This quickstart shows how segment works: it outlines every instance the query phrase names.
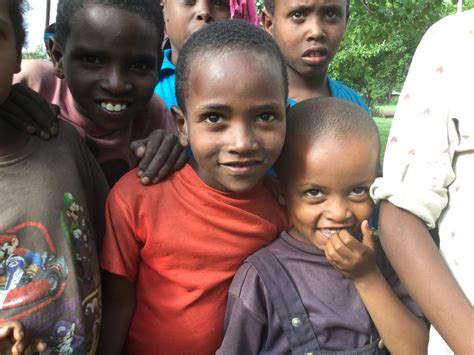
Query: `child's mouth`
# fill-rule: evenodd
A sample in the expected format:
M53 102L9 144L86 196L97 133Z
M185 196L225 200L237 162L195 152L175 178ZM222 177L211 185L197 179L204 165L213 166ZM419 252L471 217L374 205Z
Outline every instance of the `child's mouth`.
M259 165L259 162L255 160L251 160L253 161L237 162L230 162L222 163L219 165L226 167L232 174L239 175L244 175L249 173Z
M302 57L305 62L310 65L316 65L320 64L326 60L328 52L327 49L323 48L317 48L313 49L310 49L303 53Z
M319 231L321 235L325 240L329 240L330 238L333 234L337 234L339 233L341 229L319 229Z
M105 102L101 102L101 107L107 111L110 112L119 112L124 111L127 107L129 105L122 103L117 103Z

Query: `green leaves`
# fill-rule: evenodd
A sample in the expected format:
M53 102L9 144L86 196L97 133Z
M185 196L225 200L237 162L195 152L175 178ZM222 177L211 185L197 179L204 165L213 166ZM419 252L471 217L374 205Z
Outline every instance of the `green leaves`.
M407 73L414 52L423 35L429 26L441 18L456 11L456 6L450 1L438 0L351 0L350 16L345 38L341 45L340 50L331 64L330 73L332 78L340 80L359 91L370 106L384 102L393 90L400 91ZM474 0L464 1L464 9L474 7Z

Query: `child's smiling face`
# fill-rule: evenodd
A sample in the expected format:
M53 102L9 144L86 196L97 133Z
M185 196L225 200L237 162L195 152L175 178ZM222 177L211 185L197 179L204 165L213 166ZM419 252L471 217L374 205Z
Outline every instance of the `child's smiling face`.
M264 26L267 31L272 34L279 45L287 64L289 76L296 75L306 77L322 77L326 75L329 64L335 55L343 38L346 26L347 1L343 0L275 0L274 13L265 15Z
M161 0L166 25L166 29L170 40L172 51L172 59L175 64L180 51L184 43L191 34L214 21L222 20L230 18L229 0Z
M0 105L8 98L12 85L12 79L14 74L20 71L20 61L17 54L17 44L12 23L10 17L6 0L0 0L0 67L1 65L0 74Z
M292 162L284 163L284 173L282 177L282 193L286 203L289 218L293 226L289 233L296 239L306 243L311 243L324 251L326 243L332 233L345 229L354 236L360 233L360 224L372 214L373 202L369 194L369 188L376 177L378 160L377 151L374 147L376 142L349 137L336 137L330 134L326 137L315 138L303 136L291 144L289 156Z
M192 60L192 65L189 70L187 94L185 98L186 117L180 112L175 112L182 145L189 141L195 158L190 163L203 181L210 186L221 191L230 192L240 192L247 191L254 187L274 163L282 149L286 128L286 99L284 82L280 64L268 56L256 54L252 52L234 51L222 54L217 51Z
M110 6L90 5L74 15L71 25L71 30L64 49L56 42L52 50L57 63L57 71L63 74L73 97L75 106L80 113L104 128L111 130L121 129L130 125L131 121L143 113L151 98L158 79L160 47L156 26L141 17L136 13Z

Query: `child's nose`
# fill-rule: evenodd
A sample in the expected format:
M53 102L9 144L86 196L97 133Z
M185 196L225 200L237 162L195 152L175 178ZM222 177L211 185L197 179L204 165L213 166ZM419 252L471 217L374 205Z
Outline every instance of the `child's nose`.
M307 21L308 29L308 39L317 40L325 37L327 35L326 34L324 26L324 21L318 16L314 16L311 21Z
M124 71L119 66L112 66L106 74L106 76L103 81L103 85L104 89L105 89L111 93L118 95L118 94L122 94L128 92L132 89L132 85Z
M325 217L332 222L342 224L351 218L352 214L351 210L345 200L341 198L331 198L326 201L327 204L325 213Z
M203 21L207 23L212 21L212 12L211 5L206 0L202 0L198 2L196 12L196 17L199 21Z
M241 124L243 125L236 125L228 135L230 140L229 149L232 152L240 154L246 153L255 150L258 146L255 136L251 128L247 125Z

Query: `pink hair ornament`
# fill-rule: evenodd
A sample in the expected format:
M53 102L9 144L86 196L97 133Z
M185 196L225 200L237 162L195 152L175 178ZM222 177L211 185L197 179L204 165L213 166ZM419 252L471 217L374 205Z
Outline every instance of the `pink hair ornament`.
M229 4L230 6L230 12L231 18L243 19L254 25L260 25L260 18L257 14L256 9L255 0L230 0Z

